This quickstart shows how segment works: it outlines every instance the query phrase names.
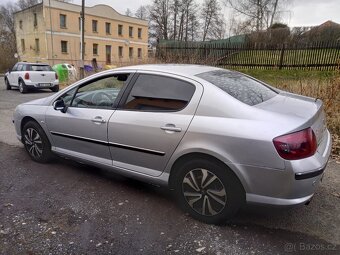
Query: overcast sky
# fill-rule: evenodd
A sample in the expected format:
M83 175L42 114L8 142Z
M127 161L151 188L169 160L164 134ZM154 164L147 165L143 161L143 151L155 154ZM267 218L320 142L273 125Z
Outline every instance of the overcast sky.
M309 26L318 25L328 20L331 20L335 22L340 23L340 0L290 0L290 3L288 7L288 12L284 16L284 22L291 26ZM144 5L152 3L152 0L123 0L125 1L117 0L86 0L86 5L91 6L100 3L106 4L111 6L123 15L128 7L133 13L140 5ZM82 0L73 0L73 3L80 4ZM229 11L225 8L223 8L226 13ZM203 2L203 0L195 0L198 2Z

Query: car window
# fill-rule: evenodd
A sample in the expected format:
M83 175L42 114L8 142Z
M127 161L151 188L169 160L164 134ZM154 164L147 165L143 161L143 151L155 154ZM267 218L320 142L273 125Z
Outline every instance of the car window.
M59 101L61 98L64 102L65 106L68 106L68 108L71 104L73 97L73 96L77 89L77 87L75 88L71 90L70 90L58 98Z
M13 67L11 71L16 71L17 69L18 63L16 63Z
M113 105L129 76L129 74L117 74L112 76L99 79L80 87L77 91L71 104L71 107L88 108L111 109Z
M17 67L17 71L22 71L23 65L24 64L19 64Z
M51 67L48 65L30 65L30 71L53 71Z
M226 70L219 70L215 71L211 71L198 74L197 76L213 84L221 89L233 97L246 104L252 106L263 102L268 100L277 95L277 93L268 87L261 83L255 80L240 73Z
M177 111L183 109L188 103L191 99L195 91L195 86L187 82L177 79L156 75L145 74L141 74L137 79L129 95L123 108L128 110L151 111Z

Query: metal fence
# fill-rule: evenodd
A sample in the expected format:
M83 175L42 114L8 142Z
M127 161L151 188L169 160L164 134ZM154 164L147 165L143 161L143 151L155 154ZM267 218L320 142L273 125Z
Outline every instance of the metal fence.
M248 68L270 69L274 68L281 69L305 69L328 70L338 69L340 65L340 41L332 42L295 43L287 43L274 45L263 43L252 43L234 44L226 42L211 42L207 43L187 42L173 42L160 44L157 49L156 56L161 62L172 63L181 63L204 64L218 66L228 68Z

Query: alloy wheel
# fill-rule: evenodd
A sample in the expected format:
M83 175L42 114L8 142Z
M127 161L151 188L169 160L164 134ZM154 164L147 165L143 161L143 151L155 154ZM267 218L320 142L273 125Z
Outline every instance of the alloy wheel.
M199 169L194 169L188 172L185 176L182 183L182 191L185 198L190 207L198 213L205 216L213 216L219 213L223 210L226 205L227 197L225 188L222 182L216 175L209 171L205 169L197 168Z
M23 83L21 81L19 84L19 91L22 93L24 89L23 87Z
M35 158L39 158L42 154L43 150L43 147L42 140L38 132L33 128L27 128L24 135L24 142L27 149L27 150L31 156Z

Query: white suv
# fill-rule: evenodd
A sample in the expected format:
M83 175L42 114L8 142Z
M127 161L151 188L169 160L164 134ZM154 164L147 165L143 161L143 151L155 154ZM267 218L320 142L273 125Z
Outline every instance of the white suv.
M47 64L39 63L35 63L19 62L14 65L14 67L5 74L5 79L6 89L9 90L13 87L17 87L21 93L26 93L30 89L44 89L48 88L55 92L59 91L59 82L57 73Z

